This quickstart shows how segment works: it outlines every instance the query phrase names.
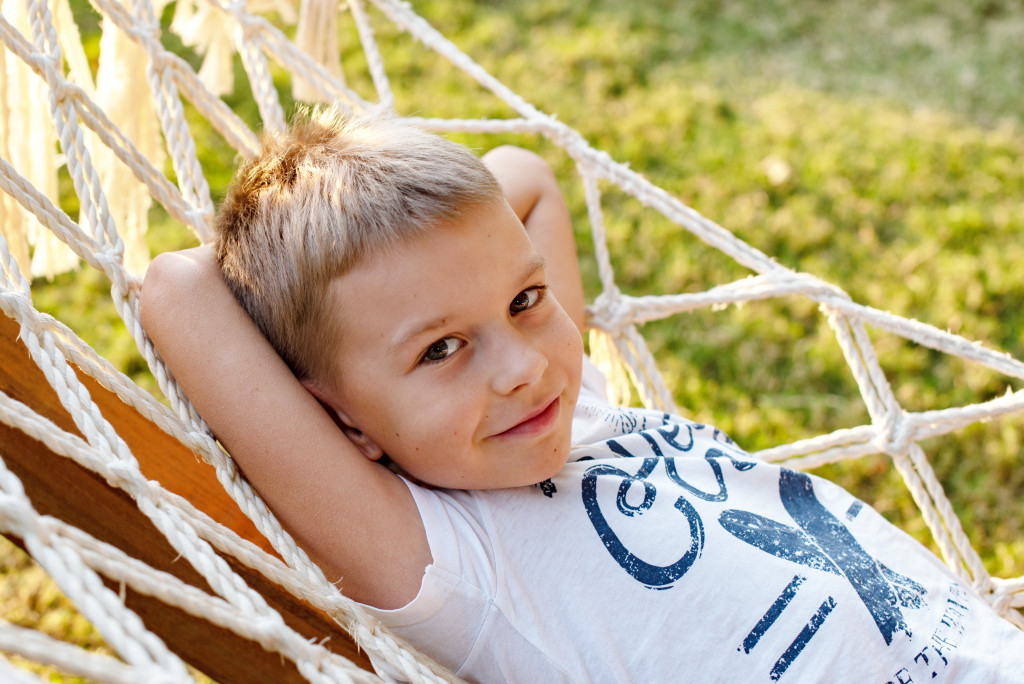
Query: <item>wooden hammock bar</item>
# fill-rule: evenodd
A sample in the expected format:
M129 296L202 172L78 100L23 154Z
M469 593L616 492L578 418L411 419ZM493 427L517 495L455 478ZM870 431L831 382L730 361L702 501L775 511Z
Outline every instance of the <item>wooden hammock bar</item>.
M110 487L100 476L57 454L24 433L0 421L0 457L21 480L36 510L67 522L159 570L163 570L209 593L206 581L172 547L126 492ZM197 508L272 554L268 543L218 484L211 467L202 462L192 451L167 434L79 369L78 373L98 407L130 447L144 475L190 501ZM305 682L293 663L232 632L126 588L126 604L182 659L222 684L262 681L280 683ZM71 418L19 339L19 325L0 313L0 390L72 433L79 434ZM351 638L329 617L232 558L226 558L234 570L276 610L293 629L311 640L327 640L326 647L371 671L368 656L357 650Z

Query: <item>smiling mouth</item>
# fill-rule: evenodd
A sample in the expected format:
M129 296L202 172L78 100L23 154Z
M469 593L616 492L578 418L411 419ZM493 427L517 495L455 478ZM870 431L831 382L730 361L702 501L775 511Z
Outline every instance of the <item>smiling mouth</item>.
M498 437L531 436L543 433L554 424L560 412L560 396L556 396L554 400L540 410L509 429L494 435Z

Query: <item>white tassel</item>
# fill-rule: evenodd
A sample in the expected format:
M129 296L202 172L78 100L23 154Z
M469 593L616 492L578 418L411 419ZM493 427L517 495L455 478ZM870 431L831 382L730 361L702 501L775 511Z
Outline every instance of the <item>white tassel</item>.
M97 76L97 101L119 128L158 169L164 165L164 154L158 121L146 76L146 52L119 30L113 22L104 18L100 49L100 61ZM104 145L94 142L90 151L107 198L108 207L124 246L124 266L130 273L142 274L149 264L149 251L145 239L152 198L146 186Z
M198 74L199 78L211 92L219 96L230 94L234 89L234 67L233 63L234 45L232 37L234 33L234 28L226 22L220 22L220 28L211 35L207 36L206 51L204 59Z
M171 27L181 38L182 42L205 56L198 74L203 84L213 93L219 96L229 94L234 88L234 77L233 64L234 46L232 37L234 33L234 23L220 11L208 5L196 9L194 4L187 4L177 9Z
M325 67L328 73L344 82L338 37L338 16L339 8L337 0L302 0L300 8L299 19L294 41L297 47ZM296 74L293 83L293 94L296 99L309 102L326 102L331 99L307 80Z
M27 218L14 198L4 192L0 192L0 235L4 238L9 251L23 274L28 274L30 253L26 230ZM0 156L8 160L12 160L11 142L12 122L11 104L19 102L23 94L17 92L14 86L15 80L9 76L20 61L10 56L6 50L0 50Z
M56 143L57 137L48 109L50 94L46 84L21 61L8 55L4 65L6 83L4 87L6 106L0 151L37 189L58 204L57 168L59 159ZM32 216L10 198L4 200L0 227L21 270L25 275L52 277L77 265L78 258L49 231L42 228ZM2 9L4 17L25 35L30 36L31 32L24 4L16 0L3 0Z
M62 54L68 68L68 78L81 87L92 97L95 93L95 87L87 56L84 49L78 27L70 7L69 0L55 0L54 22Z
M169 27L171 31L178 35L186 45L194 45L185 38L185 34L191 30L190 26L196 11L196 5L195 0L177 0L171 23Z

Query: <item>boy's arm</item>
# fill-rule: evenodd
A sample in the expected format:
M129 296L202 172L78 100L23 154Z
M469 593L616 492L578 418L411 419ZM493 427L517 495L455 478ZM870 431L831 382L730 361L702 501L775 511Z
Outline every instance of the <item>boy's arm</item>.
M142 288L141 317L147 332L182 388L275 514L332 581L341 578L343 590L350 598L382 608L399 608L417 595L425 566L432 562L422 523L409 490L396 475L362 455L288 369L232 295L222 277L210 246L159 256L150 267Z
M512 146L501 146L490 151L481 158L498 180L508 203L523 223L535 248L545 259L548 283L559 302L579 329L584 330L584 296L570 215L553 171L541 157L524 149Z

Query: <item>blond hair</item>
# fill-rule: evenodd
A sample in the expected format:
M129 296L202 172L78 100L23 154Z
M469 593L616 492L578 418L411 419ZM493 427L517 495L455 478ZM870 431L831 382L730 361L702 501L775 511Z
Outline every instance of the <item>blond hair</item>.
M472 205L501 198L500 186L480 160L465 147L415 128L394 115L377 109L358 116L347 116L332 107L300 112L287 134L265 136L261 153L241 165L216 218L216 254L225 278L235 296L297 377L332 388L337 372L330 349L338 338L337 313L330 310L329 285L360 261L400 241L424 234L439 223L458 218Z

